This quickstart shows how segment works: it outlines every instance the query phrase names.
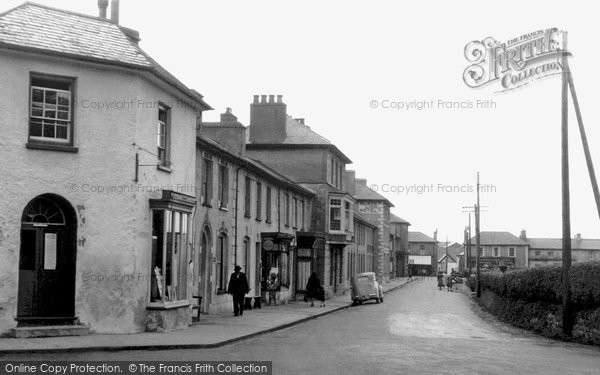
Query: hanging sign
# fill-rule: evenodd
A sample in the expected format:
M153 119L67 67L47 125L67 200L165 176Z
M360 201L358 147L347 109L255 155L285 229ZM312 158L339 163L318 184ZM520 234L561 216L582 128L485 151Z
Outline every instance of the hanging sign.
M543 29L511 39L506 42L501 42L491 37L486 38L480 41L476 40L467 44L464 50L465 57L471 65L466 68L463 74L463 79L466 85L472 88L477 88L498 82L502 88L498 91L508 91L525 85L542 78L562 73L562 65L560 58L562 48L563 32L555 28Z

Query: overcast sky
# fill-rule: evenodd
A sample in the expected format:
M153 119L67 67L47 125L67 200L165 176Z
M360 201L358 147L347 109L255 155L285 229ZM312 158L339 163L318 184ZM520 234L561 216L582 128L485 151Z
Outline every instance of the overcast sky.
M191 88L198 90L215 110L205 114L205 120L214 121L229 106L244 124L248 124L250 103L254 94L282 94L290 115L305 118L306 123L341 149L354 163L348 166L394 204L393 212L412 223L411 229L430 235L438 227L440 240L460 241L469 216L461 208L474 203L477 170L490 191L481 195L481 204L488 207L481 220L482 230L504 230L518 235L525 228L529 237L561 237L560 140L560 77L546 78L515 92L497 93L498 85L474 90L463 84L463 70L469 65L463 54L466 43L491 36L502 42L539 29L554 27L569 31L569 48L574 56L570 62L596 168L600 170L600 107L597 102L600 77L598 73L597 14L591 3L547 1L507 1L486 5L480 1L295 1L167 1L121 0L120 24L140 31L142 48ZM570 118L572 233L600 239L600 226L582 150L575 115L571 107ZM96 0L37 0L43 4L94 15L98 15ZM385 102L435 101L433 108L402 110L382 108ZM478 100L495 102L495 108L444 108L447 102L472 102L475 106ZM4 0L0 12L22 3L14 0ZM393 192L392 186L401 186L401 192ZM457 187L471 192L456 192Z

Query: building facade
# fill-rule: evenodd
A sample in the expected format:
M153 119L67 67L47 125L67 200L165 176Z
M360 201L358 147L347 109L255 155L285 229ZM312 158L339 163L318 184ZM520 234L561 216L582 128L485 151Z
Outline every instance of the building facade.
M210 109L200 95L184 86L141 50L137 33L121 26L114 20L73 13L30 3L26 3L0 15L0 80L5 88L0 94L0 126L4 131L0 146L4 161L0 167L2 178L0 217L0 279L0 331L63 324L77 326L103 333L174 329L188 326L190 318L190 282L188 265L192 251L191 223L195 207L195 129L203 111Z
M307 232L314 193L246 155L245 149L246 129L228 109L219 123L203 123L198 132L196 162L197 167L196 184L200 189L195 224L196 241L199 245L195 261L196 295L200 299L200 309L204 314L232 310L232 297L226 293L229 279L235 265L239 265L247 276L251 289L246 298L265 298L267 281L271 274L276 274L279 282L278 303L285 303L294 298L297 291L304 289L317 255L312 252L307 253L298 238L299 234Z
M498 269L499 266L503 265L509 268L524 268L528 267L529 261L529 244L523 240L509 232L495 231L484 231L480 233L480 245L479 249L480 265L482 268L493 269ZM470 255L472 260L472 264L476 264L475 261L476 256L475 249L476 244L475 237L471 237L472 250Z
M294 119L287 115L287 107L279 94L275 100L275 95L255 95L251 105L249 135L246 150L248 156L261 162L315 193L310 218L310 231L298 235L298 241L305 250L316 253L316 262L311 270L317 272L328 294L341 294L347 289L345 276L347 251L346 247L354 242L354 224L353 217L355 198L348 192L344 182L345 166L352 161L329 141L312 130L304 123L304 119Z
M438 245L437 238L437 232L434 233L434 239L420 232L408 231L408 265L411 275L434 275L437 270L437 261L438 257L437 252Z
M555 266L562 266L562 239L558 238L528 238L524 229L519 238L527 242L529 245L528 267ZM576 234L571 243L571 255L572 263L596 262L600 261L600 240L596 239L586 239L581 237L581 234Z

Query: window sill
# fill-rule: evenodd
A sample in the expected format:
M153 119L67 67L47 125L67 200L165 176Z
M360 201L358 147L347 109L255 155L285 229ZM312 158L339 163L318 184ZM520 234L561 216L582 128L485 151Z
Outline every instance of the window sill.
M203 204L202 202L202 206L210 208L212 208L212 205L206 202L204 202Z
M188 307L191 305L189 301L190 300L180 300L182 301L178 301L156 302L151 302L147 304L146 309L149 310L167 310L180 308L184 307Z
M171 173L172 171L172 169L168 167L160 165L157 165L157 169L167 173Z
M258 222L262 222L262 218L256 218L255 220Z
M246 218L250 218L252 216L248 214L244 214L245 219Z
M267 224L271 224L272 222L272 221L268 219L265 221Z
M227 207L219 207L219 210L227 212L229 211Z
M29 142L25 144L26 148L31 149L41 150L56 151L62 152L77 153L79 148L68 145L53 144L43 143L31 143Z

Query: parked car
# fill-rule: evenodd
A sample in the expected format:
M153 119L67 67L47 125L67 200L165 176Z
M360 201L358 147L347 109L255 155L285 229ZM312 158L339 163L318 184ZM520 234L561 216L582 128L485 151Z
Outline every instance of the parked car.
M365 301L373 299L378 303L383 303L383 287L377 282L375 272L367 272L365 273L357 274L352 278L351 293L352 302L355 304L361 304Z

